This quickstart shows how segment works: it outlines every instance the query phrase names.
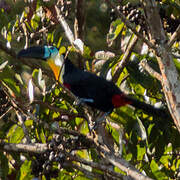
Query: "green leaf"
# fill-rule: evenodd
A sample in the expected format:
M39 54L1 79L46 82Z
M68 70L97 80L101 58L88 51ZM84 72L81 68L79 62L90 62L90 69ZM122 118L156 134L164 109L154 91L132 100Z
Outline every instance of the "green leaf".
M59 50L60 55L61 54L64 54L66 51L66 49L63 45Z
M136 128L137 126L137 132L139 136L139 138L140 136L142 140L146 140L147 138L146 130L142 122L138 116L137 117L137 123L138 121Z
M25 121L25 126L29 127L33 126L33 120L29 119Z
M159 167L155 160L152 160L150 164L150 167L154 176L157 178L155 179L161 180L165 180L169 178L166 176L164 172L160 171Z
M120 19L116 19L118 20L112 22L110 27L110 31L107 35L107 40L108 44L112 44L113 42L118 36L121 32L124 26L124 24Z
M132 115L134 115L134 111L130 108L126 106L116 109L112 114L111 112L111 116L110 116L112 120L123 125L126 129L128 132L128 130L132 130L133 127L135 122L136 122L136 120L134 116Z
M10 42L11 42L12 38L12 35L10 31L7 33L7 41Z
M137 148L137 160L143 160L143 158L146 152L146 148L145 147L141 147L138 143Z
M87 121L84 120L84 122L82 118L76 118L75 121L77 125L81 125L81 129L80 132L85 135L89 133L89 131Z
M90 180L90 179L86 177L81 173L81 175L79 175L73 179L76 180L83 180L81 179L86 180Z
M145 90L146 89L152 93L154 97L155 96L161 94L157 92L160 92L161 86L160 82L158 81L147 73L146 71L141 70L139 64L141 59L145 58L148 59L148 64L155 70L159 72L158 70L159 70L157 62L156 63L155 59L151 58L147 56L147 57L138 56L136 60L136 58L128 63L128 66L126 66L127 70L130 75L128 79L129 84L131 85L137 94L143 94ZM159 96L158 98L160 98Z
M33 176L31 174L31 161L25 160L25 161L22 165L20 169L19 175L18 179L21 180L28 180L33 178Z
M0 79L4 84L9 91L9 92L12 96L19 97L21 96L20 92L20 88L21 87L17 86L15 78L15 73L13 69L12 69L8 66L7 66L2 70L4 71L0 72Z
M168 168L170 160L172 159L172 154L171 156L172 151L172 147L170 144L167 148L166 146L165 149L164 155L162 155L161 159L160 157L160 162L167 168Z
M31 20L31 25L35 31L39 26L40 18L38 15L37 15L33 15L33 16Z
M24 134L23 130L20 126L14 125L10 128L10 129L7 136L9 139L9 143L20 143L24 136Z
M154 125L155 124L150 124L147 130L148 138L151 133L152 128L153 130Z
M42 70L40 69L34 69L33 74L32 72L33 80L33 81L35 84L36 85L44 92L46 87L45 82L44 78L43 80Z
M132 159L133 155L132 153L128 153L128 154L124 156L127 161L130 161Z
M60 36L56 46L58 47L56 48L60 48L62 40L62 36Z
M40 131L40 136L42 143L46 143L45 133L42 127Z
M84 45L83 57L88 59L91 58L92 58L91 55L91 51L90 47Z

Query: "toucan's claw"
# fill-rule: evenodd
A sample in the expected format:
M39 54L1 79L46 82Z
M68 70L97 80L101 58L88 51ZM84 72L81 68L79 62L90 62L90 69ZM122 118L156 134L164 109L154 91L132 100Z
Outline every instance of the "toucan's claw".
M103 114L103 115L94 122L93 126L90 127L89 125L90 129L90 132L93 130L97 129L100 124L105 123L106 123L106 116L107 116L112 112L110 111Z

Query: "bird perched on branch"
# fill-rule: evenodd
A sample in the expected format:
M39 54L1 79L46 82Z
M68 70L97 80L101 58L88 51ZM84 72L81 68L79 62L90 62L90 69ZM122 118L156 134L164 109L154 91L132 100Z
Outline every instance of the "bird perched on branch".
M162 116L166 115L164 109L156 108L151 105L132 98L124 94L114 83L96 75L92 73L84 71L76 67L68 58L64 58L64 56L59 54L59 50L55 47L51 46L45 46L39 47L32 47L22 50L18 53L18 57L31 58L35 58L39 59L46 60L50 67L54 73L56 80L60 80L66 88L68 88L73 94L79 98L80 102L84 103L91 107L95 108L106 113L104 114L106 115L110 114L114 108L117 108L122 106L129 105L128 104L136 108L141 109L147 113L154 115Z

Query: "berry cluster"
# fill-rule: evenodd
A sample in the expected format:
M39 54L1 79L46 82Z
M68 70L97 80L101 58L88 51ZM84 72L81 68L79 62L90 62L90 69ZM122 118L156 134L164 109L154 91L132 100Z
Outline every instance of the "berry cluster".
M68 159L66 154L78 149L87 147L87 145L83 143L81 136L77 137L66 137L62 135L56 134L54 134L52 140L49 142L48 147L48 151L40 155L36 155L35 158L32 163L32 173L37 177L44 175L47 179L54 178L58 177L58 174L59 170L66 167L68 163ZM56 166L57 168L54 167Z
M123 5L117 6L117 10L118 10L122 13L123 13L126 18L131 22L141 26L142 30L147 31L147 27L144 14L143 11L143 9L140 4L138 4L134 5L128 2L126 5ZM167 16L165 11L162 5L159 9L160 16L162 20L164 28L167 32L172 33L175 31L180 23L180 19L177 19ZM110 16L111 21L114 21L117 17L115 11L115 9L111 9Z
M142 30L145 30L146 29L145 18L141 9L141 8L140 4L134 5L132 5L132 4L128 2L127 4L123 6L121 5L122 6L117 6L118 11L119 11L125 15L123 16L126 16L129 21L136 24L137 25L141 25ZM115 9L111 9L110 16L111 21L114 21L117 17L115 11Z
M47 179L54 178L56 178L58 175L58 169L52 169L53 164L56 163L58 164L58 168L61 169L65 160L65 155L61 152L65 150L64 149L63 140L61 136L57 134L56 133L53 137L53 138L49 143L48 145L49 147L48 151L40 155L36 155L34 161L33 159L32 168L32 173L37 177L41 176L43 174L45 175Z

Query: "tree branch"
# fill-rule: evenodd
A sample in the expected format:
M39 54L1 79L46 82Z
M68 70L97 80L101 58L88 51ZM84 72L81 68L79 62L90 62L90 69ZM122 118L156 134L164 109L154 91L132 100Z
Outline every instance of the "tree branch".
M68 156L70 159L70 160L79 162L81 163L89 166L102 171L111 175L118 178L123 178L123 175L115 172L110 168L107 168L109 167L100 163L96 163L91 161L88 161L79 157L75 156L69 154Z
M173 60L171 53L169 50L169 47L167 43L165 34L160 18L156 5L154 0L144 0L143 2L148 23L149 24L152 37L156 40L157 46L156 56L159 64L160 70L162 75L162 79L161 82L165 96L168 107L175 124L179 132L180 132L180 98L179 93L180 95L180 89L179 76L175 66Z
M121 61L116 65L115 70L113 77L113 82L117 82L118 79L121 73L128 62L130 58L131 54L132 51L138 40L137 36L135 34L133 38L134 39L132 39L127 48L125 52ZM139 27L138 32L140 29Z
M162 78L161 74L160 74L150 67L149 64L148 64L146 59L145 59L140 62L140 66L142 66L149 74L157 79L161 82Z
M71 45L73 45L75 39L73 33L70 28L69 26L62 15L61 14L61 13L58 7L55 5L55 9L57 14L57 18L59 22L62 26L65 32L66 36L68 39Z
M44 153L48 148L47 144L36 143L30 144L20 144L22 143L17 144L13 143L7 143L1 140L0 141L0 149L2 150L14 152L23 152L28 153L26 152L33 153Z
M122 158L121 158L118 156L114 155L114 153L113 153L100 143L96 141L93 137L89 138L84 135L81 134L76 131L71 130L63 128L59 128L58 130L57 128L57 132L61 134L68 133L76 136L80 136L84 139L83 142L85 142L91 146L91 147L96 149L102 156L104 158L109 161L109 162L115 166L116 166L126 173L128 177L138 180L140 179L145 180L150 180L152 179L142 174L128 162Z
M180 38L180 25L179 25L176 30L171 37L168 43L169 49L171 47L178 38Z

